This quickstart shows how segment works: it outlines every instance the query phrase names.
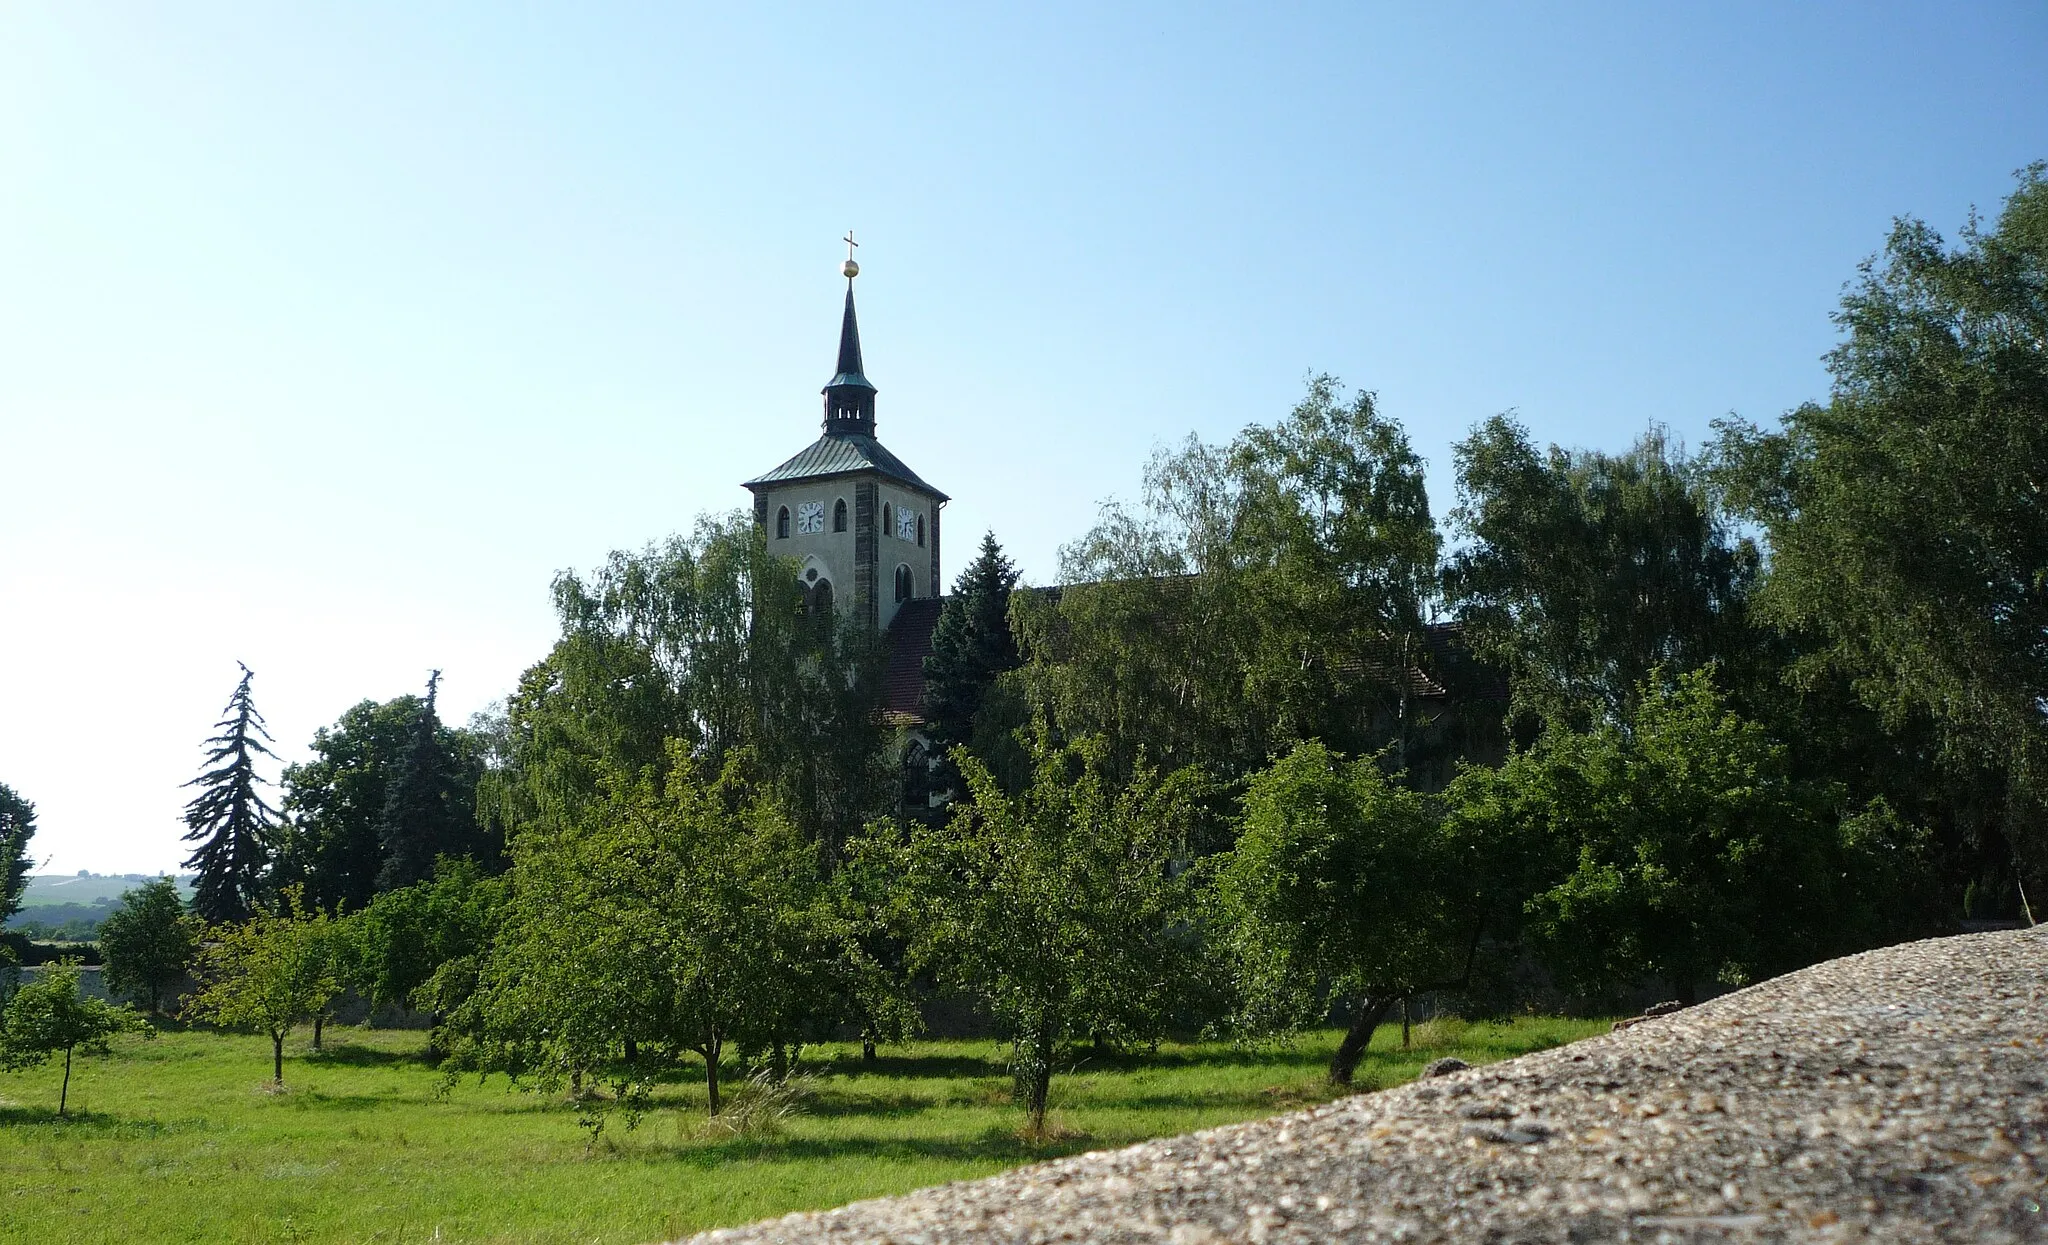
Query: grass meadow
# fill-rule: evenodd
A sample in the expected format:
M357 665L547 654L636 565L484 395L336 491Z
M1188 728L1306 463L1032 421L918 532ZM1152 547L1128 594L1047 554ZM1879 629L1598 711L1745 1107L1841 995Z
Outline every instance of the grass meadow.
M616 1119L594 1143L570 1101L472 1077L449 1089L425 1059L421 1032L335 1028L315 1055L303 1031L289 1044L284 1092L270 1089L268 1039L198 1030L118 1040L112 1057L79 1060L71 1085L69 1120L55 1116L61 1064L0 1077L0 1238L9 1241L385 1241L651 1242L723 1225L993 1173L1022 1163L1272 1114L1329 1099L1321 1071L1338 1035L1325 1032L1263 1047L1167 1044L1155 1054L1090 1058L1055 1078L1048 1140L1026 1141L1008 1094L1004 1047L993 1041L926 1042L887 1049L870 1065L851 1046L807 1049L808 1096L796 1112L751 1135L732 1136L704 1126L702 1081L672 1085L632 1132ZM1360 1091L1410 1080L1427 1060L1451 1053L1477 1064L1545 1048L1607 1029L1605 1022L1523 1019L1498 1025L1439 1022L1417 1027L1413 1048L1401 1050L1398 1025L1383 1026L1359 1071Z

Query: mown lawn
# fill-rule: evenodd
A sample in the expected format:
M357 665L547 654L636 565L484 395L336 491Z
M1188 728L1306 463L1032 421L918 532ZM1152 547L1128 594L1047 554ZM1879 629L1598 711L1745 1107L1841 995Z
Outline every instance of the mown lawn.
M702 1128L703 1083L670 1086L657 1110L630 1133L616 1120L594 1145L568 1101L470 1078L445 1093L417 1032L334 1028L317 1056L301 1035L288 1046L285 1093L270 1091L268 1039L196 1031L120 1040L112 1058L81 1060L72 1080L69 1121L55 1117L60 1067L0 1076L0 1239L12 1241L655 1241L710 1227L984 1175L1024 1162L1271 1114L1328 1099L1321 1072L1335 1033L1254 1049L1217 1044L1164 1046L1156 1055L1092 1059L1054 1080L1054 1141L1020 1140L1021 1115L1008 1104L1003 1047L994 1042L932 1042L886 1049L877 1064L862 1064L856 1048L812 1048L803 1060L816 1088L801 1110L767 1135L733 1139ZM1426 1060L1451 1053L1476 1063L1541 1049L1605 1030L1606 1023L1539 1019L1503 1025L1422 1026L1412 1050L1399 1050L1399 1026L1382 1027L1359 1073L1361 1089L1410 1080Z

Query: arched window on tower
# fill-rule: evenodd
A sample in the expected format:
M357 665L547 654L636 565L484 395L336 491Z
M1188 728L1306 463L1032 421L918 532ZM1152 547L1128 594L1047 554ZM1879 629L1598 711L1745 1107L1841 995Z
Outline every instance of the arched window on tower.
M787 506L778 508L776 523L776 538L785 540L790 534L790 512Z
M882 519L881 526L883 534L892 534L892 506L885 501L882 508Z
M899 565L895 572L895 601L901 602L911 599L914 594L914 580L912 572L908 565Z
M847 505L843 497L835 502L833 513L832 530L836 533L845 532L847 528Z
M830 579L821 579L816 581L805 590L805 611L808 618L821 621L831 619L833 607L833 591Z
M920 514L916 520L916 542L919 547L924 547L926 542L925 517Z

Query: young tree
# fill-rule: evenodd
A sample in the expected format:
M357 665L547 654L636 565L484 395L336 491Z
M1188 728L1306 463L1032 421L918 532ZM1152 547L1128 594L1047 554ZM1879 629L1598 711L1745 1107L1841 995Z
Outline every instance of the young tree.
M813 1024L832 1022L833 977L844 946L821 882L820 851L746 774L745 755L734 755L713 783L698 782L685 755L672 757L666 777L616 781L576 827L528 833L516 843L503 926L463 1022L473 1042L464 1058L480 1067L530 1071L544 1087L609 1070L627 1102L638 1102L654 1078L695 1054L705 1067L710 1114L722 1110L722 1071L733 1052L760 1052L801 1040Z
M289 889L273 907L260 909L243 922L209 927L201 957L202 990L186 1005L185 1014L229 1027L251 1027L267 1034L273 1042L273 1082L282 1086L282 1045L291 1028L319 1016L342 987L331 945L332 922L325 913L307 910L301 892Z
M1243 829L1235 849L1214 859L1217 928L1238 985L1238 1025L1253 1033L1319 1023L1336 1000L1348 1001L1349 1027L1329 1067L1332 1082L1349 1084L1376 1028L1390 1009L1417 993L1461 987L1483 934L1510 934L1520 850L1504 836L1484 834L1482 826L1445 817L1442 800L1399 787L1372 757L1345 760L1313 740L1300 745L1253 778L1244 799Z
M1017 667L1021 661L1009 618L1010 597L1020 576L991 532L987 532L975 559L962 571L944 605L924 667L925 687L924 716L927 730L940 752L949 754L952 747L976 745L978 719L999 677ZM947 761L946 785L958 791L958 776Z
M127 1006L117 1006L80 994L78 965L73 959L45 966L35 980L18 988L0 1014L0 1070L18 1070L41 1065L61 1051L64 1056L64 1075L60 1091L59 1118L66 1116L74 1053L108 1054L110 1038L123 1033L149 1030L148 1025Z
M124 893L119 906L100 923L98 937L105 963L104 976L109 988L120 994L146 996L150 1015L161 1015L162 990L175 984L192 964L198 946L196 923L187 913L173 880L162 876Z
M4 783L0 783L0 924L18 913L32 863L27 845L36 832L35 806Z
M2041 499L2048 475L2048 165L2027 168L1989 232L1973 216L1954 249L1918 219L1898 219L1881 255L1865 262L1835 318L1846 335L1827 360L1835 382L1829 402L1792 410L1774 433L1734 420L1722 426L1720 478L1740 513L1763 524L1772 555L1759 606L1773 620L1816 636L1812 666L1832 666L1895 725L1921 713L1938 726L1949 748L1948 765L1989 760L2009 779L2006 835L2032 850L2025 877L2048 889L2048 837L2039 833L2048 789L2048 511Z
M1173 867L1184 849L1196 778L1186 771L1163 779L1142 763L1125 784L1109 777L1104 744L1091 739L1060 748L1042 725L1032 739L1033 781L1015 798L1005 793L984 764L961 748L954 753L971 795L946 826L912 825L900 847L883 833L864 842L862 852L894 858L913 967L980 1001L1011 1035L1018 1098L1034 1131L1042 1130L1050 1082L1063 1047L1076 1040L1140 1041L1161 1036L1197 976L1189 881Z
M201 787L200 793L185 807L186 841L200 843L185 865L198 870L193 912L211 923L243 920L253 909L264 890L264 875L274 847L277 813L257 792L264 780L254 770L257 755L275 757L265 743L271 739L249 693L254 673L242 664L242 675L213 737L208 738L207 770L186 785Z
M353 929L359 955L351 981L373 1006L415 1006L432 1014L435 1030L430 1039L437 1052L443 1045L438 1029L444 1014L467 1000L478 971L478 960L487 952L501 919L505 885L502 879L486 877L476 861L446 857L432 880L379 895L366 909L341 923Z

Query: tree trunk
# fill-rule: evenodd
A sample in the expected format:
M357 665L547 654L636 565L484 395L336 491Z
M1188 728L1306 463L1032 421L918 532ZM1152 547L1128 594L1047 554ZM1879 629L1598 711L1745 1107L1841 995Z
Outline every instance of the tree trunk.
M862 1036L862 1056L863 1062L872 1064L877 1061L878 1055L876 1042L873 1035L869 1033Z
M624 1041L624 1060L629 1064L636 1063L638 1056L638 1050L637 1039L628 1036Z
M60 1118L65 1118L68 1104L68 1085L72 1071L73 1047L67 1045L64 1076L60 1092Z
M315 1015L314 1021L313 1048L316 1052L323 1050L324 1013Z
M151 984L150 1007L150 1014L154 1017L161 1017L160 1002L161 985L153 980Z
M1020 1087L1024 1093L1029 1132L1035 1137L1043 1134L1049 1095L1049 1085L1053 1070L1054 1042L1049 1024L1033 1034L1029 1041L1029 1063L1022 1071Z
M1411 1048L1411 1000L1405 997L1401 1000L1402 1047L1404 1051Z
M1357 1065L1362 1058L1375 1030L1393 1005L1394 999L1389 996L1367 994L1360 999L1350 1027L1332 1059L1329 1070L1329 1081L1339 1085L1350 1085Z
M719 1084L720 1042L714 1035L708 1041L702 1052L706 1061L708 1105L708 1115L717 1116L721 1109L721 1100Z
M282 1051L284 1036L283 1032L278 1030L272 1030L271 1034L273 1041L274 1085L282 1086Z
M789 1064L788 1053L784 1043L779 1040L772 1045L770 1055L770 1072L772 1079L778 1083L785 1081L789 1074Z

